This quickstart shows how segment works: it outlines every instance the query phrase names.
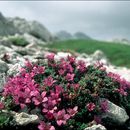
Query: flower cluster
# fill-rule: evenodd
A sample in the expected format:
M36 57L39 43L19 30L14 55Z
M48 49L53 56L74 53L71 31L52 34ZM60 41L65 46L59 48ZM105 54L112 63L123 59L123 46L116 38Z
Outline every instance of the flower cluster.
M39 130L55 130L64 129L62 130L71 129L82 129L76 125L80 122L85 124L89 123L92 119L97 121L99 115L97 114L100 112L106 112L108 108L107 109L107 104L106 100L99 102L98 99L103 98L115 98L109 95L114 94L125 96L129 95L128 94L128 88L130 88L130 84L124 80L123 80L111 73L107 74L105 70L99 67L95 66L88 66L82 61L76 61L75 57L69 56L65 59L63 58L58 61L55 61L55 54L50 54L46 56L48 62L39 62L34 64L28 61L25 63L25 67L21 68L20 74L13 77L10 77L4 87L4 90L2 94L5 98L5 99L11 97L12 104L10 109L18 112L23 110L30 114L37 110L36 114L40 115L39 117L40 121L38 127ZM0 109L5 109L4 105L1 101L0 105ZM111 91L105 91L109 89ZM86 118L88 120L82 120Z
M115 90L118 92L122 95L126 96L128 94L127 91L129 91L130 87L130 83L126 81L126 80L121 78L118 74L115 74L111 72L109 72L108 75L110 77L115 81L118 83L119 83L119 88Z

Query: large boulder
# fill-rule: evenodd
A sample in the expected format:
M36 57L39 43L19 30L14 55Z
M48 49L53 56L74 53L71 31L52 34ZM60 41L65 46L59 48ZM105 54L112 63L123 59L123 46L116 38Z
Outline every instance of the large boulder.
M125 109L122 108L113 103L106 99L101 99L99 100L102 102L104 100L108 101L107 102L107 106L108 108L106 112L101 115L103 120L106 119L112 120L110 121L113 122L115 124L119 125L123 125L129 118L129 117L126 112Z
M106 128L100 124L96 125L93 125L90 127L85 128L84 130L106 130Z

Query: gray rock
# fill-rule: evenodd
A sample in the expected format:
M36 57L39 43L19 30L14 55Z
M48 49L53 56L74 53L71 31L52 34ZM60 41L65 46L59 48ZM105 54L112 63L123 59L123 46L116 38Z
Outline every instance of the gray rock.
M7 70L7 75L10 76L16 75L20 72L20 68L23 66L19 63L17 63L13 65L10 65L8 72Z
M32 124L40 122L39 121L39 117L36 115L32 114L28 114L24 112L16 113L18 112L12 111L2 110L2 112L10 115L14 117L13 118L17 124L18 125L25 126L29 124ZM3 101L5 100L4 98Z
M108 59L107 59L105 55L102 51L98 50L93 53L94 54L88 55L84 53L79 55L76 59L79 60L84 60L82 61L86 62L87 65L90 65L91 63L91 65L96 63L97 62L103 63L105 65L109 65L110 64Z
M106 130L106 128L100 124L96 125L94 125L90 127L85 128L84 130Z
M2 92L3 88L4 85L6 81L6 77L5 73L0 73L0 92Z
M129 117L126 112L125 109L122 108L116 105L108 100L107 101L108 108L107 112L106 112L101 115L102 117L102 119L106 119L107 118L111 119L112 122L119 124L124 124L129 118ZM100 99L100 101L104 100L105 99Z
M37 39L41 39L43 41L49 42L53 40L53 37L49 31L40 23L36 21L27 21L24 19L18 17L14 18L8 18L4 17L0 12L0 36L6 36L18 34L22 34L27 33L33 36Z
M11 44L12 44L7 38L3 38L1 39L0 40L0 45L6 46L10 48L11 48Z
M24 60L21 55L15 52L11 52L7 53L4 53L0 55L0 58L4 61L9 65L9 64L13 64L17 63L21 61L25 61Z
M0 13L0 36L14 35L15 33L19 33L19 30L10 22Z
M14 118L17 124L20 125L24 126L30 124L34 123L38 123L39 121L39 119L37 115L30 115L26 113L22 112L20 113L15 113Z
M47 41L47 42L52 40L53 38L51 34L43 25L36 21L27 21L24 19L16 17L17 18L12 18L8 19L12 24L13 22L13 24L17 29L18 27L18 29L22 34L27 33L28 33L39 39L42 39L43 41Z
M93 57L94 60L99 60L107 57L105 55L101 50L97 50L94 52L95 53L90 56Z
M3 61L0 60L0 73L6 73L7 72L9 68L7 64Z
M14 51L10 48L3 45L0 45L0 55L3 54L12 52Z
M55 55L54 59L56 60L60 60L61 58L65 58L65 60L68 56L72 56L70 55L72 54L63 52L59 52Z
M38 44L45 45L47 43L37 38L30 34L26 33L25 32L22 36L28 43L37 45L38 47Z

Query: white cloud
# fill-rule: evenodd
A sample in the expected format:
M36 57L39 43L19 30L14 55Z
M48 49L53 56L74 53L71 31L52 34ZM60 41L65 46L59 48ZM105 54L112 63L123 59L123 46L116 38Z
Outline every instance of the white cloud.
M61 2L55 1L4 1L0 1L0 11L6 16L12 17L17 16L25 18L29 20L37 20L43 23L49 30L53 32L64 29L71 32L82 31L86 33L91 36L98 38L105 38L112 37L118 35L120 35L124 37L129 37L130 31L130 24L129 26L130 20L130 2L128 1L121 2L119 1L66 1L59 1Z

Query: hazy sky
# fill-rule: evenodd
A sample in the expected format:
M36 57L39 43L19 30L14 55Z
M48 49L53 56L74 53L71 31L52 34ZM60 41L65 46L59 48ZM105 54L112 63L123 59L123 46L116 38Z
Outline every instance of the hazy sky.
M29 20L37 20L44 24L51 32L56 32L60 30L66 30L72 33L77 32L75 31L80 31L84 32L90 36L99 39L106 39L118 37L125 37L129 39L130 39L130 2L128 1L75 1L60 1L62 2L56 1L27 1L12 1L8 2L10 1L3 2L5 1L0 1L0 10L3 14L3 15L11 17L17 16L25 18Z

